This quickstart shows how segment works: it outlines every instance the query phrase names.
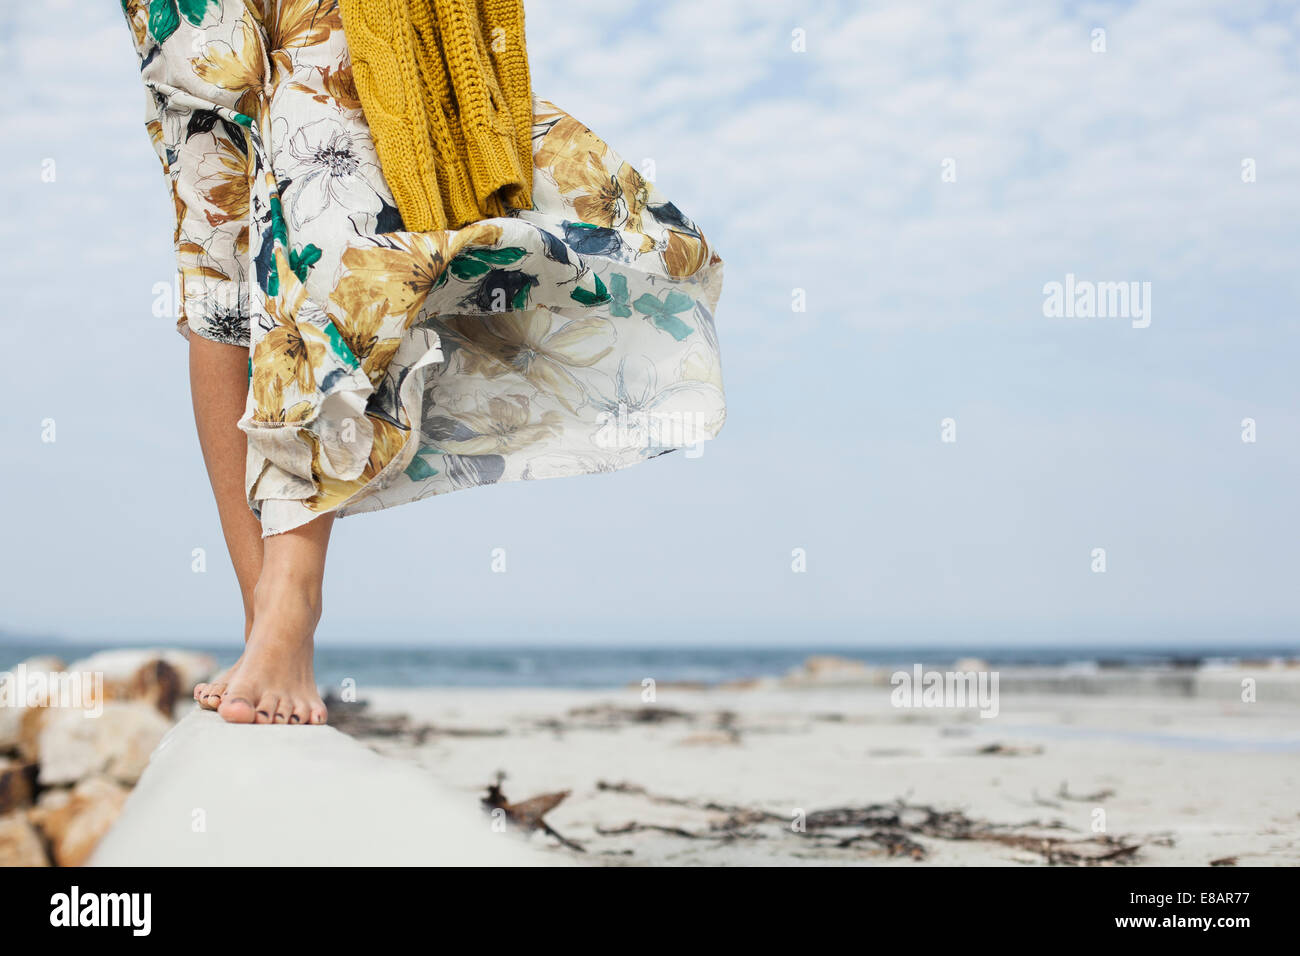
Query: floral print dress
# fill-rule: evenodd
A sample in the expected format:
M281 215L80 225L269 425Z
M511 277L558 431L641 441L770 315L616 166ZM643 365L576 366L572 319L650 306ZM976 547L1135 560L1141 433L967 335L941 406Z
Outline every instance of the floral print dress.
M548 101L534 98L533 207L450 231L405 232L355 91L337 0L122 0L147 92L146 127L166 173L175 209L181 333L250 348L250 391L240 426L248 436L246 494L267 535L284 532L331 510L341 515L383 508L450 491L505 481L612 471L717 435L725 412L714 316L722 285L722 261L693 222L589 129Z

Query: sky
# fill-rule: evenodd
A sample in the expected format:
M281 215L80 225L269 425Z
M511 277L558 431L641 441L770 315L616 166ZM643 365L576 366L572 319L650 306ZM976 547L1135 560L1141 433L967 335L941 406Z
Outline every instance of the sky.
M895 2L526 0L533 88L595 130L695 221L725 260L726 280L718 314L729 422L699 457L669 456L621 473L475 489L338 522L327 575L321 643L884 644L1294 644L1299 623L1300 283L1300 5L1256 2ZM0 75L5 85L0 236L5 363L0 385L0 632L81 640L238 641L243 619L192 426L183 339L154 310L156 285L172 280L172 206L143 127L144 95L119 5L50 0L0 10ZM1068 283L1136 283L1127 315L1046 315L1047 287ZM194 548L206 549L206 572L192 570ZM492 571L496 548L506 548L506 573Z

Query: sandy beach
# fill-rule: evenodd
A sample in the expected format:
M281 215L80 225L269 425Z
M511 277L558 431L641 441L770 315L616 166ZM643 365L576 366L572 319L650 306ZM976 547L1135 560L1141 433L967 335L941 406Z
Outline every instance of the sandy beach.
M1294 865L1300 862L1300 809L1295 798L1300 778L1300 707L1293 703L1239 703L1229 699L1002 694L999 716L986 720L973 710L901 709L891 705L888 688L659 689L652 704L635 687L616 691L397 689L368 691L362 718L337 712L340 726L385 754L416 763L467 801L477 801L498 772L505 774L502 790L511 802L569 790L545 819L555 831L584 850L567 849L543 833L531 838L557 854L599 865L1041 865L1049 863L1136 865Z
M1300 666L1284 659L1147 666L997 667L969 658L927 676L971 679L972 697L903 693L907 671L834 655L813 656L784 673L712 683L639 682L600 690L529 686L383 688L361 681L356 694L328 695L330 728L236 727L198 709L183 690L216 666L212 656L178 649L109 650L70 663L36 657L16 667L6 686L46 687L36 698L0 709L0 865L84 865L103 840L111 863L137 865L194 843L182 859L243 860L246 832L267 860L311 859L323 833L351 832L355 845L402 848L375 858L382 865L435 862L439 856L480 863L505 844L475 842L490 832L526 833L525 865L1271 866L1300 864ZM290 815L273 827L246 796L274 778ZM225 788L189 787L209 761L231 767ZM194 806L211 812L213 828L184 826Z

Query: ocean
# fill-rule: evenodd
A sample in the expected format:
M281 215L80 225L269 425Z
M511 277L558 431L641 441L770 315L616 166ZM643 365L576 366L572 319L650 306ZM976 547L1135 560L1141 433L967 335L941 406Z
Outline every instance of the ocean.
M316 677L320 684L333 685L348 677L365 686L421 687L432 686L596 688L621 686L651 678L660 683L690 681L708 683L783 675L813 655L833 655L862 661L872 666L909 668L917 662L928 668L950 668L958 659L977 657L995 668L1028 667L1090 669L1120 669L1137 667L1192 668L1215 660L1264 660L1297 655L1295 646L1201 647L1190 650L1074 646L1006 647L900 646L884 648L809 645L744 648L739 647L653 648L506 646L438 646L434 647L322 646L316 650ZM149 647L149 643L105 645L0 638L0 672L35 655L55 654L68 663L108 647ZM223 666L235 660L237 647L194 646L215 656Z

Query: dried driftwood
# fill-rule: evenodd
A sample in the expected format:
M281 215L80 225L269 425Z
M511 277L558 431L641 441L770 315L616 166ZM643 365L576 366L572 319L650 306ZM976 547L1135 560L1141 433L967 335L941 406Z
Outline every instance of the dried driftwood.
M765 839L787 834L835 848L845 848L869 841L882 848L888 855L924 859L929 851L916 837L956 841L975 841L993 843L1037 854L1051 865L1110 865L1131 862L1144 844L1104 834L1081 837L1056 836L1049 832L1068 829L1062 822L1033 820L1015 824L999 824L970 818L962 812L900 802L856 807L837 807L812 811L803 818L801 830L791 826L791 817L769 811L651 793L637 784L597 782L598 791L639 796L654 803L688 808L726 815L701 831L632 821L619 827L597 828L599 835L610 836L646 831L662 832L688 839L725 841ZM757 829L760 824L780 823L782 827L774 832Z
M329 723L340 731L355 737L393 738L420 745L432 737L485 737L504 736L508 731L500 728L466 728L446 727L425 723L415 723L407 714L372 714L366 701L344 702L332 694L326 697L324 702L329 712Z
M1070 794L1067 784L1064 780L1058 789L1057 797L1062 800L1091 803L1096 803L1109 799L1115 795L1115 790L1106 788L1087 794Z
M552 837L565 846L578 852L585 852L585 848L580 844L563 836L546 823L543 817L571 794L568 790L539 795L513 804L506 799L501 787L506 774L498 772L495 782L488 785L486 794L481 801L487 811L501 810L509 823L526 833L539 830Z
M1036 745L1029 745L1019 746L1003 744L998 741L978 748L973 752L977 755L1018 756L1031 756L1043 754L1043 747Z

